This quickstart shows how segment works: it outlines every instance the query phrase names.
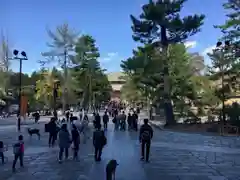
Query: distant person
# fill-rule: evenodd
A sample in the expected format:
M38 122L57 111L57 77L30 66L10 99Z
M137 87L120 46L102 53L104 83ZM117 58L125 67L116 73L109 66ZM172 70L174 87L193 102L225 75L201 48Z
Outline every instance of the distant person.
M49 147L53 147L57 138L57 132L58 134L57 130L57 126L55 117L52 117L50 121L47 126L47 130L49 133L49 142L48 140Z
M98 127L101 127L101 118L99 114L100 113L96 113L94 119L95 117L94 124L95 128L98 129Z
M96 127L98 128L94 131L93 136L93 145L95 149L95 161L101 161L101 157L103 148L106 144L107 142L107 140L105 136L104 131L101 130L101 125Z
M38 122L40 118L40 113L38 111L34 113L35 123L39 123Z
M73 114L73 113L70 114L70 118L68 119L70 119L70 123L73 123L74 119Z
M141 144L141 156L142 154L141 160L145 160L145 156L146 158L146 162L149 162L149 156L150 150L151 140L153 136L153 131L152 127L148 124L148 119L144 119L144 124L141 126L139 136L139 140ZM145 154L145 148L146 150L146 157Z
M80 111L79 115L80 121L82 121L83 115L83 109L80 109Z
M5 160L4 157L4 145L3 141L0 141L0 157L2 161L2 163L3 165Z
M103 116L103 119L104 129L107 129L108 127L109 117L107 113L107 112L106 110Z
M121 116L120 121L120 129L125 131L126 129L126 116L124 110L121 115L119 116Z
M59 132L59 138L58 136L59 144L59 163L62 163L62 158L64 151L65 153L65 159L68 159L68 152L71 142L70 135L67 129L67 124L63 124Z
M66 117L67 122L69 122L70 116L70 112L68 110L65 115Z
M15 165L16 167L16 165L18 158L20 162L20 166L23 168L24 167L23 163L24 149L24 145L23 136L21 135L19 135L18 140L18 142L13 145L14 161L13 159L12 171L15 172L16 170Z
M88 133L87 135L88 129L89 120L87 114L85 114L81 123L80 133L84 134L83 135L83 143L85 144L88 138Z
M127 120L128 126L128 130L132 129L133 127L133 118L131 114L129 112L128 115Z
M136 130L134 131L138 131L138 116L136 112L135 110L132 116L133 116L133 128Z
M73 160L78 160L78 154L80 142L80 134L75 124L73 124L72 127L73 128L71 132L72 136L73 150Z

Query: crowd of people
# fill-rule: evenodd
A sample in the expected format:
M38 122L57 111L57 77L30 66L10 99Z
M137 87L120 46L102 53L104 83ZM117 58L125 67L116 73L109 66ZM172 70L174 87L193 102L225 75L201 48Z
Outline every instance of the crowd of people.
M103 124L103 130L101 130L101 118L99 114L100 113L94 113L94 126L96 130L96 134L99 134L100 140L96 140L96 135L94 135L93 142L94 140L95 152L95 160L97 161L101 160L102 148L103 150L104 145L106 145L106 138L104 135L104 130L107 130L108 126L109 119L109 115L113 116L112 122L114 123L115 130L120 130L125 131L126 129L126 120L128 124L128 130L133 130L138 131L138 115L139 111L133 111L133 109L130 109L130 111L127 117L124 110L120 109L121 113L117 113L120 111L117 109L115 109L111 112L105 111L103 117L102 116ZM143 124L140 128L139 137L139 141L141 144L141 156L142 154L141 160L145 160L149 163L149 156L150 150L151 140L153 136L153 131L152 127L148 124L148 119L144 119ZM99 142L99 144L97 143L95 142Z
M59 150L58 159L59 163L63 163L63 155L65 155L65 159L68 159L69 155L69 148L71 147L73 150L73 160L79 161L77 160L79 159L78 155L80 144L81 134L86 138L86 130L88 127L89 119L87 114L80 113L78 118L74 117L69 111L65 115L66 117L61 120L56 119L56 117L52 117L49 123L45 125L45 131L49 133L49 138L48 143L49 147L54 147L57 139ZM105 132L108 128L108 124L112 115L112 121L114 124L114 128L116 131L119 130L125 131L126 129L130 130L138 131L138 112L131 109L127 116L124 110L115 109L111 112L105 111L102 117L97 113L93 113L93 118L94 131L92 137L92 141L95 151L95 161L101 161L101 157L103 149L107 144L107 138ZM148 119L144 119L144 124L140 127L139 138L139 142L141 143L141 147L142 155L141 160L149 161L149 156L151 140L153 136L153 130L148 123ZM15 170L16 161L20 160L20 166L23 167L24 147L23 135L19 135L18 142L13 145L14 160L12 166L13 173ZM2 158L2 163L4 163L3 142L0 142L0 158ZM75 119L76 120L81 123L76 123Z

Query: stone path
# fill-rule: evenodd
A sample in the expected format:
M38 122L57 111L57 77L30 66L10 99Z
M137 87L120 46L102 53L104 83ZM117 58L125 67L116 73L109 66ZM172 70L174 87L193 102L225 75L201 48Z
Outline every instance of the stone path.
M49 149L43 141L41 145L30 146L26 151L25 161L26 167L15 174L12 174L10 169L11 163L0 167L0 179L9 180L29 179L60 180L105 180L105 167L108 161L113 158L118 160L119 164L116 174L116 180L170 180L240 180L240 146L239 138L231 137L209 136L205 136L198 134L192 134L164 131L154 129L154 136L151 148L150 163L145 163L140 161L140 147L138 141L138 133L126 131L127 132L114 131L111 123L109 129L106 133L108 138L108 143L104 150L101 162L97 163L93 160L93 151L92 142L88 140L87 144L81 145L80 154L80 162L67 161L62 164L57 163L58 148ZM47 144L47 135L44 140Z

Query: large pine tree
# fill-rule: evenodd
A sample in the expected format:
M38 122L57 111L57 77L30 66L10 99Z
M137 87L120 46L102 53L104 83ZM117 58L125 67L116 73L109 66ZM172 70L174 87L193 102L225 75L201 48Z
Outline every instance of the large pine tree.
M189 36L193 35L199 31L204 19L204 15L199 15L189 16L182 18L180 16L180 12L184 4L188 0L159 0L155 1L151 0L147 4L143 5L142 9L143 11L138 19L132 15L131 16L132 21L133 25L132 27L133 33L133 39L140 42L145 43L155 43L159 45L159 50L165 59L164 64L164 71L163 69L164 77L164 106L166 118L167 122L166 125L170 125L175 123L172 104L170 95L171 93L168 65L169 65L168 58L168 48L169 44L174 43L182 42L188 38Z
M226 9L229 13L225 16L227 16L227 19L224 25L218 26L216 27L219 27L221 29L225 36L224 35L224 39L227 39L236 42L240 43L240 1L238 0L227 0L229 1L223 4L224 9Z
M85 107L93 107L101 101L108 100L111 90L110 85L105 74L98 61L100 54L98 49L94 38L88 35L84 35L79 38L76 44L75 50L76 54L74 62L76 66L72 74L74 78L76 85L76 91L80 96L81 100L81 106Z

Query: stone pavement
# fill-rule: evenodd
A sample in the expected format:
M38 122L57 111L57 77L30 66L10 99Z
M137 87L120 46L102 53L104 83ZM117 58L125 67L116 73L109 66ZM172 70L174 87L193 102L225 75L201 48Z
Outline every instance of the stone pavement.
M146 163L139 160L140 156L140 147L138 141L138 134L135 132L128 132L114 131L111 123L110 128L106 133L108 138L108 143L104 150L101 162L97 163L93 160L93 151L92 142L88 140L87 144L81 144L80 155L80 162L67 161L62 164L57 164L57 158L58 148L50 149L45 145L30 147L26 150L25 163L26 167L15 174L11 174L10 163L0 167L0 179L9 180L23 179L66 180L105 180L105 167L108 161L113 158L118 159L119 165L116 174L116 180L173 180L240 180L240 139L235 137L205 136L198 134L190 134L166 131L161 131L154 128L154 136L151 149L150 163Z

